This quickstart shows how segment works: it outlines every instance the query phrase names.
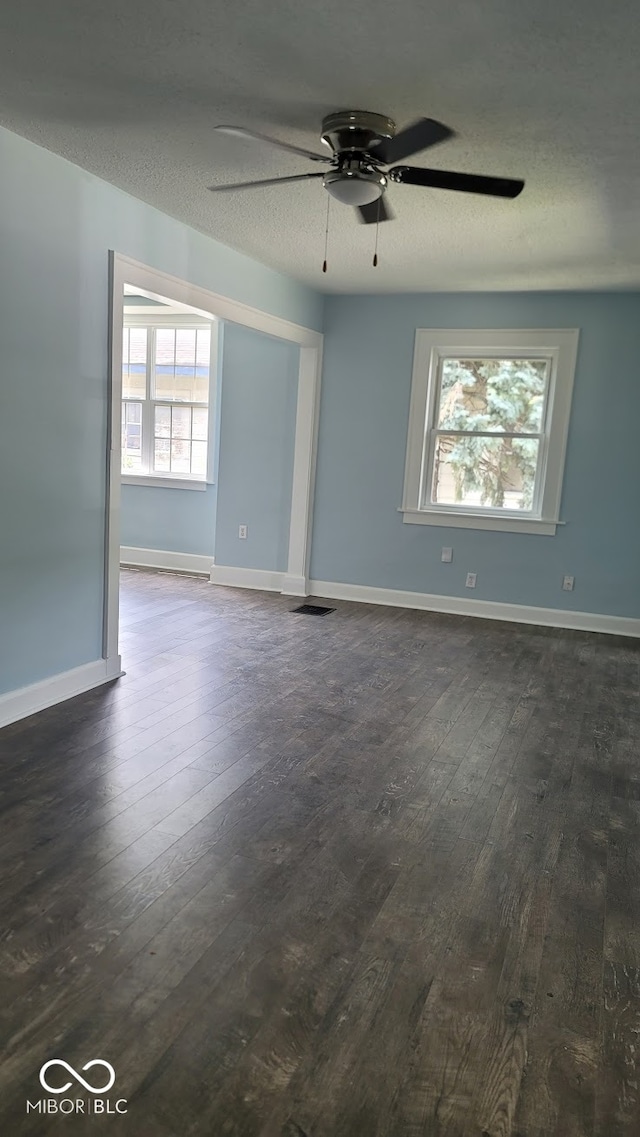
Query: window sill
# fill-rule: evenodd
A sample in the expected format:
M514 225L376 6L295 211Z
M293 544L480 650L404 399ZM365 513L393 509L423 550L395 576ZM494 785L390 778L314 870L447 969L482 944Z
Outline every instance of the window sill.
M437 526L543 535L555 535L557 526L565 523L558 521L509 516L504 517L466 513L449 513L438 510L422 510L407 508L400 508L404 523Z
M205 491L210 483L205 481L188 478L155 476L145 475L122 474L121 481L123 485L128 485L198 491Z

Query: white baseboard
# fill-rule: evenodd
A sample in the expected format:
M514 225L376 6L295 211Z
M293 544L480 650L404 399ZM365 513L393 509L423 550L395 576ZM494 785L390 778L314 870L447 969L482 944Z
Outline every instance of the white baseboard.
M306 581L302 578L286 576L285 572L220 565L216 565L213 557L167 551L128 547L122 546L121 551L121 566L142 567L207 575L212 583L232 587L280 592L285 591L291 595L306 595ZM283 586L285 581L291 586L291 591Z
M308 594L308 581L305 577L284 573L282 576L280 591L285 595L297 597L306 597Z
M122 673L120 655L109 659L101 659L53 676L22 688L0 695L0 727L6 726L58 703L71 698L119 677Z
M511 622L571 629L640 638L640 619L602 614L446 596L362 585L312 580L278 571L216 565L211 557L123 547L121 561L125 564L208 574L212 584L241 588L271 591L298 597L310 596L397 607Z
M213 560L212 556L160 550L122 546L120 552L120 563L125 566L144 567L198 574L209 575Z
M212 584L222 585L239 588L253 589L278 592L282 592L282 583L285 575L283 572L267 570L228 566L213 564L210 571L210 580Z
M597 632L640 638L640 619L602 614L596 614L566 610L445 596L350 584L312 580L309 584L309 595L316 597L360 602L512 622Z

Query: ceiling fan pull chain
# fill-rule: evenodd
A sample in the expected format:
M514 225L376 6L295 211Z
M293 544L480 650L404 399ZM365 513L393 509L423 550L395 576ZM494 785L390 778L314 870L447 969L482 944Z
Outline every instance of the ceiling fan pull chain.
M325 239L324 260L322 269L323 273L327 273L327 256L328 244L329 222L329 212L331 200L331 196L327 195L327 211L326 222Z
M373 267L377 267L378 263L378 239L380 218L382 195L378 199L378 205L375 236L375 244L373 262Z

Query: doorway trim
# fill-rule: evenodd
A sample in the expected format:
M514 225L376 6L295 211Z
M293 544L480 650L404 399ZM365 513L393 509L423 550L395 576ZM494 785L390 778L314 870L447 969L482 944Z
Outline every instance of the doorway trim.
M111 250L109 254L109 376L105 566L105 590L103 640L103 658L112 660L118 657L120 550L122 343L122 299L125 283L133 285L144 293L162 296L189 311L196 309L204 316L232 322L296 344L300 347L288 559L280 590L287 595L307 596L309 584L309 565L317 444L323 335L317 332L183 280Z

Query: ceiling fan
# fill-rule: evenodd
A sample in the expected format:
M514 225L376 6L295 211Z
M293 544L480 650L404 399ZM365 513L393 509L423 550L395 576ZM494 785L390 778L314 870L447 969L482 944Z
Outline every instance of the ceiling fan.
M247 140L270 145L312 161L330 165L326 172L310 172L289 176L208 187L213 192L225 192L276 184L321 178L326 191L336 200L355 207L361 222L370 224L393 219L394 215L383 199L390 182L482 194L504 198L516 198L525 186L523 181L393 164L454 136L454 131L434 120L423 117L397 133L395 123L388 117L364 111L340 111L323 118L321 140L331 154L316 153L241 127L220 125L215 130Z

